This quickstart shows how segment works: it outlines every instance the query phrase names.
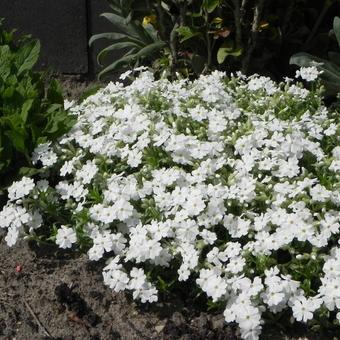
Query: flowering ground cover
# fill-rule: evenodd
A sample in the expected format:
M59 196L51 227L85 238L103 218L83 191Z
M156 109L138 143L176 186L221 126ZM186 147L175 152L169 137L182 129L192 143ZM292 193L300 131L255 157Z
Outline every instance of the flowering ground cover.
M31 157L37 167L33 178L25 177L8 188L8 202L0 213L0 227L7 230L6 243L12 247L22 237L42 242L54 242L61 248L85 251L91 261L108 260L103 269L103 282L116 292L130 291L134 299L143 302L156 302L160 295L176 291L186 284L191 288L187 294L207 297L209 309L223 311L225 321L238 324L243 339L258 339L265 321L282 316L317 327L339 327L340 316L339 177L340 162L339 127L339 113L328 109L323 105L317 83L318 71L313 67L297 71L297 77L313 83L310 90L290 79L278 84L265 77L236 75L228 78L222 73L215 72L192 82L184 79L172 82L162 79L155 82L151 72L145 71L128 86L113 82L69 111L78 118L74 128L56 142L39 145ZM129 77L129 71L121 77Z

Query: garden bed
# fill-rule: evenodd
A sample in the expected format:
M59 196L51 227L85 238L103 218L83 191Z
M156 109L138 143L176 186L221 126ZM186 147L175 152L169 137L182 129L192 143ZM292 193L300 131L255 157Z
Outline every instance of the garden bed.
M0 339L43 339L48 338L46 331L55 339L203 339L238 339L234 329L225 325L223 315L210 315L192 310L189 306L184 306L179 300L177 303L161 302L153 306L138 305L122 293L113 293L109 288L104 286L101 273L101 267L98 263L90 262L85 255L74 259L74 254L64 251L60 252L55 248L37 247L22 241L17 247L8 248L2 237L0 244L0 256L2 260L0 266ZM39 322L44 326L45 330L39 326Z
M47 331L54 339L70 340L75 339L98 339L102 340L135 339L223 339L230 340L239 339L237 328L225 325L223 315L200 312L191 308L189 304L185 305L181 301L173 302L161 302L155 305L140 305L130 299L125 293L114 293L103 284L100 266L83 256L75 258L71 252L59 251L55 248L37 247L22 241L17 247L9 248L5 243L2 234L0 244L0 256L2 260L0 264L0 340L15 339L48 339ZM319 334L308 334L307 329L295 327L285 333L272 326L263 330L262 339L325 339L336 339L335 335ZM69 295L65 286L72 289ZM44 328L39 326L39 321Z
M256 339L276 338L295 339L288 333L308 335L309 329L329 330L328 334L315 334L307 338L334 339L339 318L337 282L338 240L338 205L337 168L339 164L339 148L336 135L337 114L324 107L316 89L308 90L288 82L277 84L265 77L227 78L217 72L192 82L155 80L148 70L127 86L112 83L70 110L78 119L72 130L55 143L40 144L32 154L31 178L25 176L8 187L8 201L0 213L0 227L8 230L1 242L6 262L1 270L3 283L1 334L8 339L16 338L97 339ZM315 68L304 68L296 74L309 81L315 80L318 72Z

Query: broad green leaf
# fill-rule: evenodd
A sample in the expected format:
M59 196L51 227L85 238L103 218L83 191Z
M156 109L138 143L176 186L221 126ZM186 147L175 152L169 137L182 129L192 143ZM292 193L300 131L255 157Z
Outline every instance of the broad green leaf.
M160 40L158 36L158 32L157 31L154 27L153 25L149 24L145 26L144 27L144 28L146 32L150 37L153 41L157 41Z
M333 23L333 29L337 39L337 41L340 47L340 17L335 17Z
M26 154L25 136L22 134L17 130L11 129L13 130L9 130L5 131L5 134L11 141L16 150L17 150L25 154Z
M98 76L100 80L102 75L108 72L113 71L122 66L123 65L127 64L132 61L149 55L159 50L166 45L164 42L160 41L161 42L156 42L149 45L141 49L137 52L138 53L131 52L135 54L129 54L132 50L130 51L124 56L101 71Z
M165 47L166 43L162 41L157 41L143 48L137 53L134 55L136 59L137 58L144 57L150 55L150 54L159 50L164 47Z
M11 86L9 86L3 91L2 96L2 97L8 99L8 98L12 98L14 94L15 90L15 87ZM15 104L14 102L13 104Z
M93 42L98 41L96 40L102 39L113 40L126 39L126 35L121 33L112 32L108 32L106 33L102 33L94 35L89 39L89 46L92 46Z
M121 14L121 10L120 6L115 2L117 1L111 0L107 0L108 3L110 7L115 14Z
M204 0L203 5L203 6L207 11L208 13L212 13L220 3L220 0Z
M63 105L64 103L64 101L62 93L62 89L59 83L56 79L53 79L50 83L50 85L47 91L47 97L50 103Z
M126 18L125 16L125 20L124 18L125 21L126 26L127 25L131 22L132 18L132 12L130 12Z
M151 43L152 41L149 36L145 33L145 31L141 25L139 25L132 21L127 25L125 21L125 18L120 16L113 13L102 13L101 16L102 16L112 23L119 31L123 32L128 36L138 39L142 40L142 41L147 43Z
M10 49L8 45L3 45L5 46L0 46L0 78L4 80L5 81L9 75L11 71L12 57L12 55Z
M21 113L20 113L23 123L26 123L28 115L29 112L31 108L34 101L33 99L29 99L25 101L22 107Z
M40 42L37 40L33 40L25 45L20 51L16 59L16 63L18 68L18 75L22 74L24 71L32 69L33 67L36 63L39 57L40 49Z
M121 42L115 43L100 51L97 56L97 61L100 66L101 64L101 58L105 57L108 52L116 50L120 50L126 48L133 48L133 47L137 48L141 48L142 46L133 42L125 41L127 42Z
M225 60L227 56L233 56L237 57L241 55L242 53L242 49L238 48L239 49L234 49L233 47L222 45L219 49L217 53L217 60L219 64L222 64Z
M121 66L128 63L133 59L134 53L136 53L137 49L136 48L132 48L134 49L129 50L124 56L111 64L101 71L98 75L98 79L101 79L102 76L107 73L115 70Z
M181 43L192 38L201 34L200 32L196 32L192 31L192 29L188 26L182 26L176 29L180 37L180 41Z
M34 176L38 174L43 172L43 169L32 168L28 167L21 167L19 171L19 173L21 176L25 176L29 177Z

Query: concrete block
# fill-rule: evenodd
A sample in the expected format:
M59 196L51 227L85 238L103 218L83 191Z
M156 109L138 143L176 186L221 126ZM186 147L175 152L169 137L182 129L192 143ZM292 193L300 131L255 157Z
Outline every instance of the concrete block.
M5 18L5 27L9 29L17 28L19 33L23 33L30 34L34 37L40 39L42 47L41 57L39 61L39 66L45 69L49 67L54 70L61 73L67 73L84 74L88 72L88 47L87 43L88 39L87 24L87 0L0 0L0 16Z

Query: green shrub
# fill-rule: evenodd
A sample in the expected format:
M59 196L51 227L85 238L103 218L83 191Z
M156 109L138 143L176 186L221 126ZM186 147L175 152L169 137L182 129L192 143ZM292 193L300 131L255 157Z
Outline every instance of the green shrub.
M193 81L184 79L171 82L165 78L155 81L152 72L144 72L127 87L116 81L71 109L78 119L74 128L55 143L41 145L35 150L33 159L42 163L44 172L33 178L25 176L8 188L8 202L0 214L0 227L7 231L5 240L10 247L22 238L45 242L54 242L61 248L86 251L91 261L109 260L103 270L104 282L116 292L129 290L135 299L152 302L157 300L159 295L170 291L176 294L188 287L186 295L209 298L209 309L224 311L225 321L239 324L243 339L258 340L264 322L271 320L306 322L311 329L323 326L339 330L340 320L339 284L340 280L340 201L339 172L340 168L339 113L327 109L323 104L318 86L318 69L300 68L296 76L313 83L310 90L288 78L278 84L266 77L237 75L230 78L217 71Z
M269 1L265 0L161 0L107 0L112 10L111 13L102 13L103 17L112 23L112 31L94 35L90 40L90 46L99 39L105 39L111 42L98 54L98 62L105 65L100 75L120 69L138 67L141 63L151 65L158 74L166 73L175 79L177 73L187 76L195 77L200 74L216 69L229 72L241 70L246 74L257 73L278 78L285 77L290 70L289 59L293 54L303 50L313 53L327 43L327 33L331 25L327 17L328 13L337 10L339 4L338 0L317 1L295 0L288 1L284 0ZM111 52L121 56L111 64L105 63L104 57Z
M39 58L40 48L40 42L27 36L22 37L16 40L14 36L14 31L10 32L5 31L0 20L0 178L0 193L14 179L21 173L26 173L31 164L30 156L37 145L48 140L52 141L66 132L72 125L72 120L64 108L64 102L60 85L54 80L49 80L46 74L34 71L33 68Z

